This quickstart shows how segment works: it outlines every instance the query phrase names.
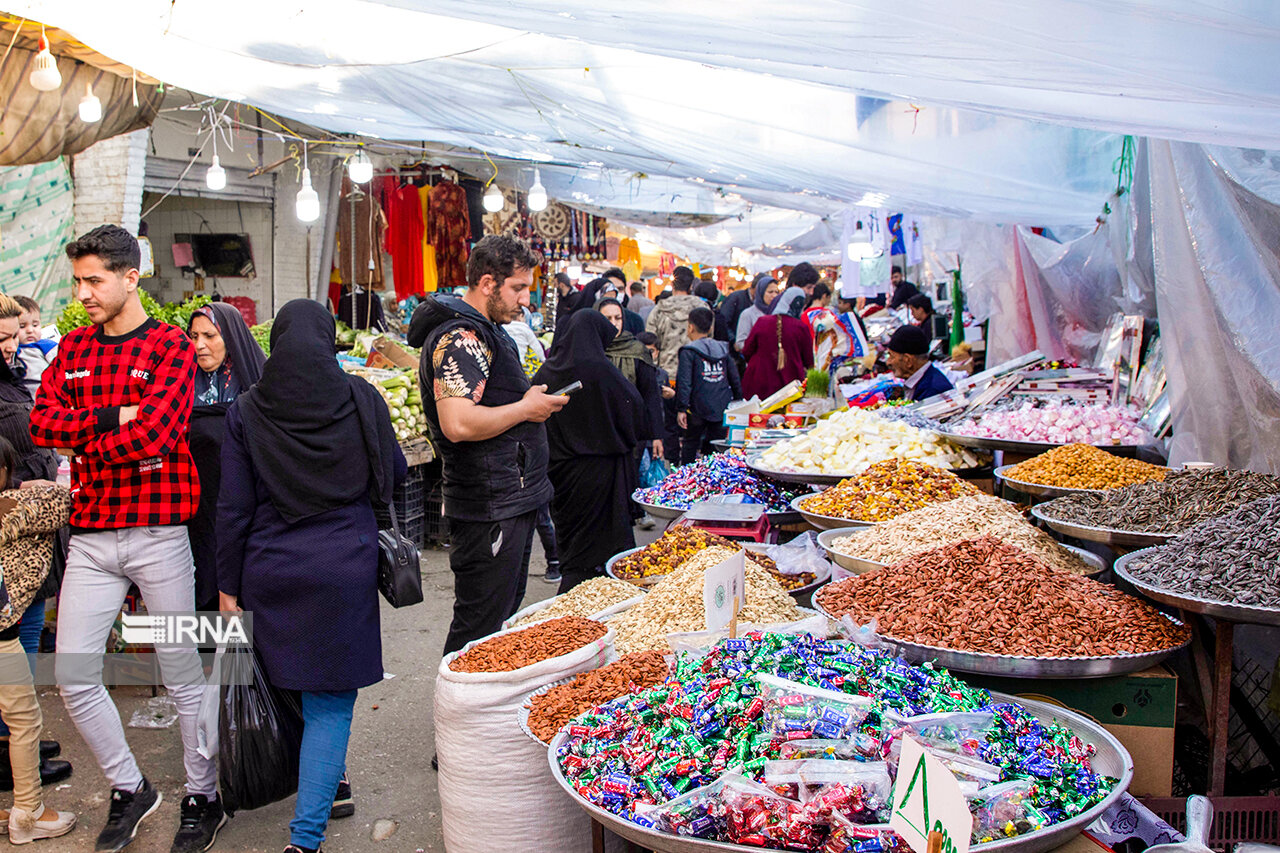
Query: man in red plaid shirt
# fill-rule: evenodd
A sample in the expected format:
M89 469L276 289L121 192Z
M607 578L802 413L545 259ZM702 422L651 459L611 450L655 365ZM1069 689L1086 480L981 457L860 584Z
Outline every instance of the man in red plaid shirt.
M101 682L104 646L132 582L137 584L150 612L192 612L194 608L194 568L185 522L194 512L199 499L199 483L186 438L193 399L195 348L179 328L148 318L138 296L140 252L136 238L118 226L102 226L66 246L74 274L74 297L80 301L94 324L63 336L55 360L45 372L31 419L31 434L36 445L70 449L74 497L70 551L59 599L57 633L57 677L68 712L112 786L108 822L97 839L97 851L119 851L135 837L140 821L157 810L162 796L142 774L127 743L118 711ZM210 848L226 818L216 795L216 765L197 750L197 716L204 690L198 653L194 647L156 646L165 684L179 711L187 784L173 853L192 853Z

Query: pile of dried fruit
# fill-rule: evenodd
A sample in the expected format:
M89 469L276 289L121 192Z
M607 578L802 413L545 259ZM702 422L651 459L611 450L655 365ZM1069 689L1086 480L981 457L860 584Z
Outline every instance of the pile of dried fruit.
M666 634L706 630L703 596L703 572L733 555L736 550L716 547L705 550L691 558L652 588L641 603L608 620L608 625L615 630L615 647L620 654L648 650L669 651ZM756 564L754 554L746 557L746 602L738 613L740 622L756 624L776 624L800 619L801 614L794 601L773 575Z
M892 459L875 463L858 475L844 480L835 486L798 503L805 511L827 516L861 521L880 522L933 503L945 502L959 497L978 493L977 489L948 471L915 461Z
M564 616L576 616L588 618L599 612L643 593L635 584L606 577L587 580L563 595L556 596L548 606L513 623L513 628Z
M543 661L571 653L605 636L607 629L603 623L579 617L569 616L538 623L528 628L499 635L479 643L450 662L449 669L458 672L509 672Z
M1027 483L1066 488L1105 490L1153 480L1163 480L1170 469L1133 459L1121 457L1091 445L1075 443L1056 448L1012 467L1005 472L1008 478Z
M579 674L571 681L529 698L528 728L544 743L549 743L563 725L583 712L627 694L647 689L663 682L670 672L662 652L648 651L623 656L615 662L598 669Z
M1280 477L1255 472L1222 468L1170 472L1163 481L1140 483L1105 492L1068 495L1043 504L1038 508L1047 516L1073 524L1130 531L1177 534L1203 521L1228 513L1250 501L1280 493Z
M1087 574L1095 570L1042 531L1028 523L1014 505L990 496L979 494L923 507L849 536L836 538L832 544L835 549L854 557L887 564L964 539L991 536L1036 557L1052 569L1075 574Z
M986 536L954 543L877 570L824 586L817 595L818 603L835 618L849 613L860 624L876 619L879 633L890 638L965 651L1036 657L1088 657L1151 652L1176 647L1189 640L1189 628L1174 624L1148 604L1105 584L1049 569L1037 559Z
M690 558L708 548L726 548L734 551L742 550L741 545L723 537L695 528L682 526L670 528L655 542L617 561L612 570L617 577L636 582L649 581L668 575ZM794 590L816 582L817 577L810 573L790 575L779 572L775 562L764 554L752 553L749 558L774 577L785 589Z
M1259 607L1280 608L1280 495L1254 500L1234 511L1199 524L1161 547L1153 549L1131 559L1126 568L1136 579L1155 587L1206 599Z

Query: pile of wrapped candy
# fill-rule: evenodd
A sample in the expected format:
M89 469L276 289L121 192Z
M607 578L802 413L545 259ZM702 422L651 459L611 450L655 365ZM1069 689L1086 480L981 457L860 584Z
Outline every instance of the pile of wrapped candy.
M719 494L738 494L746 496L749 503L763 504L768 512L784 512L789 510L791 500L807 491L804 487L782 483L760 475L749 468L740 449L705 456L693 463L678 468L655 486L636 491L634 497L638 502L687 511L694 504Z
M1150 435L1137 423L1141 413L1137 408L1098 404L1067 404L1054 402L1041 406L1028 402L1012 408L989 411L979 417L950 425L948 431L960 435L1016 441L1039 442L1055 444L1081 443L1095 445L1140 445L1150 442Z
M631 822L673 834L775 849L870 853L897 853L902 842L888 829L889 796L904 735L914 737L956 773L975 813L975 843L1032 831L1080 814L1107 797L1116 780L1095 773L1089 760L1094 750L1065 728L1043 724L1019 705L996 703L989 694L931 666L914 667L881 651L810 636L754 633L721 641L705 654L681 653L674 674L658 687L620 698L574 719L555 757L577 794Z

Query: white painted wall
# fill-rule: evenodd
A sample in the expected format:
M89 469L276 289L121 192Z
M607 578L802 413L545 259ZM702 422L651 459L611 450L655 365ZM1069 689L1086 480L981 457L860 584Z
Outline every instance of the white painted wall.
M140 130L101 141L72 157L72 176L75 193L73 212L77 237L102 224L116 224L136 234L138 230L149 129Z

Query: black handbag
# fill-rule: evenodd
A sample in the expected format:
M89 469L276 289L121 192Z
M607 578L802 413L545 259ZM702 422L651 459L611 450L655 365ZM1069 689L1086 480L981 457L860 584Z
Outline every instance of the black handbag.
M420 568L420 557L418 547L400 534L395 507L388 507L391 520L391 530L381 529L378 533L379 558L378 567L378 587L384 597L395 609L419 603L424 600Z

